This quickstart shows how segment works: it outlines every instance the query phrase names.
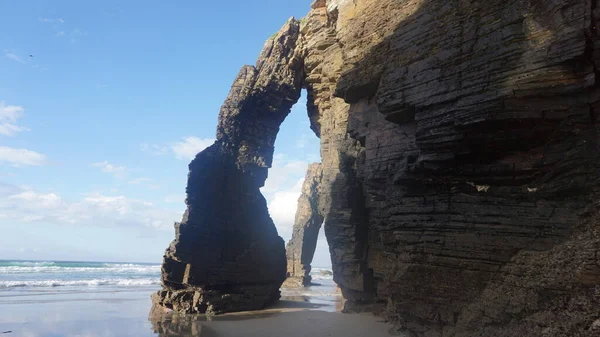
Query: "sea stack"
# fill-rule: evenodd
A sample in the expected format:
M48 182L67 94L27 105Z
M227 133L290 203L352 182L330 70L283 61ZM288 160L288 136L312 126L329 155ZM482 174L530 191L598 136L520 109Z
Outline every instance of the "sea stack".
M287 266L287 278L283 287L294 288L307 286L311 284L311 265L317 245L318 236L324 220L319 210L319 187L322 177L322 169L320 163L312 163L309 166L302 188L301 195L298 200L292 237L286 246Z
M271 166L275 140L279 126L299 97L303 75L303 64L295 55L296 44L299 34L299 22L291 18L274 37L268 40L255 66L244 66L239 73L220 112L216 142L196 156L189 166L186 203L187 209L181 222L175 225L175 239L165 252L162 273L163 289L153 296L154 305L188 313L219 313L261 309L279 298L281 285L286 276L286 263L284 241L278 234L268 212L266 202L259 189L263 186L267 177L267 169Z

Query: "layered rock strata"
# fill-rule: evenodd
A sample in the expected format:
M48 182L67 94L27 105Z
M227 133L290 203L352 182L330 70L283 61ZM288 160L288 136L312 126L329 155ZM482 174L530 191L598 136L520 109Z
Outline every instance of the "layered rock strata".
M322 169L320 163L314 163L309 166L302 188L301 195L298 200L292 237L286 246L287 268L287 278L283 287L300 287L310 285L311 281L310 270L317 244L318 236L323 222L323 218L319 212L319 187L322 177Z
M207 303L219 303L217 311L260 306L277 297L276 289L285 276L285 255L258 189L264 183L277 130L303 85L308 93L308 112L313 132L320 137L322 170L316 214L323 217L333 265L334 277L347 301L346 311L376 308L409 335L433 337L502 336L596 336L600 331L600 129L598 122L600 41L597 30L600 7L592 0L400 0L316 0L300 27L291 20L275 42L269 42L256 67L244 67L220 115L217 144L200 154L190 166L187 213L165 258L163 275L165 290L154 297L157 303L184 311L204 311ZM222 200L214 199L215 185L225 186L229 196ZM248 287L247 278L262 290L240 291L238 287ZM196 267L208 272L191 277ZM234 212L232 203L245 205ZM237 211L247 220L237 221Z
M267 210L266 202L259 189L263 186L267 177L267 169L271 166L275 139L279 126L299 97L303 76L303 61L295 57L300 24L291 18L276 36L266 43L256 66L246 66L241 69L220 112L216 142L196 156L189 166L186 203L187 209L181 222L175 225L175 239L165 252L162 273L163 289L153 296L153 305L187 313L217 313L260 309L280 297L279 289L286 276L286 264L284 242L279 236Z
M600 286L598 199L600 180L597 61L596 2L567 0L537 1L440 1L340 0L315 2L301 30L307 47L305 60L312 127L320 135L323 170L320 203L333 262L334 277L348 301L347 310L378 306L385 315L397 322L410 336L592 336L598 333Z

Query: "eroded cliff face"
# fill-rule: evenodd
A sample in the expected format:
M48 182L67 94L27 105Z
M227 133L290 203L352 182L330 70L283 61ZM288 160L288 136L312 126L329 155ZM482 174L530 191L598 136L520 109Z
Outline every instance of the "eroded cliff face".
M597 123L599 94L597 65L600 45L596 29L600 9L592 0L400 0L316 0L301 25L292 19L266 47L255 67L243 67L220 114L217 143L197 156L190 166L186 215L177 228L177 237L166 253L163 269L164 290L155 296L155 303L182 311L232 311L260 307L278 297L278 288L285 276L285 253L259 191L271 163L274 141L279 127L303 86L308 91L308 112L312 129L321 140L321 173L315 212L314 197L308 198L311 214L323 217L333 265L334 277L347 301L346 311L374 309L397 323L402 330L413 336L594 336L600 333L600 187L600 128ZM290 243L288 271L299 266L303 278L309 262L290 255L299 245ZM228 191L219 199L215 191Z
M420 336L591 336L599 333L600 282L598 200L600 177L597 70L596 2L579 0L527 1L426 1L357 0L353 1L316 1L301 30L307 50L305 60L312 127L320 134L323 168L321 207L333 261L334 277L348 301L347 310L381 306L382 313L398 322L406 332Z

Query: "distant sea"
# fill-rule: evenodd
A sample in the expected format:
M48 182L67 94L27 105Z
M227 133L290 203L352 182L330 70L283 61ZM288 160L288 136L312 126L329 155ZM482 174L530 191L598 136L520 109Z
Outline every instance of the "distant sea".
M12 288L65 287L72 288L76 287L81 289L103 287L112 287L116 288L158 286L160 285L160 264L144 263L85 262L77 261L22 261L0 260L0 290ZM331 272L328 268L313 268L311 274L314 282L321 284L330 290L332 285L335 290L332 279ZM303 295L310 296L307 292L303 291Z
M129 287L160 285L160 264L138 263L83 262L71 261L12 261L0 260L0 289L27 287L95 287L106 286Z

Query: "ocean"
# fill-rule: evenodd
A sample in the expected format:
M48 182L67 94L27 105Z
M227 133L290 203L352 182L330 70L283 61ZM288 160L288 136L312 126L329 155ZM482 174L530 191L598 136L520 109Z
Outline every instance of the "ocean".
M56 292L64 291L69 292L76 289L83 292L104 289L117 289L122 290L130 288L158 289L160 284L160 264L144 263L85 262L79 261L20 261L0 260L0 291L5 295L7 291L18 292L22 290L26 292L40 288L50 288ZM330 268L314 267L311 272L312 279L315 285L310 287L297 289L282 289L282 296L320 296L335 295L336 288Z
M118 287L131 287L160 285L160 264L138 263L83 262L69 261L0 261L0 289L15 288L60 287L79 287L83 289L89 289L93 287L111 286Z
M150 295L160 289L160 264L144 263L85 262L71 261L14 261L0 260L0 334L9 331L6 336L48 337L63 336L123 336L140 335L140 331L148 331L143 335L154 336L152 325L148 320L148 314L151 306ZM311 274L314 284L309 287L293 289L282 288L282 300L297 303L301 302L307 308L331 312L340 310L341 296L337 290L329 268L313 268ZM110 327L105 327L103 322L110 322Z

